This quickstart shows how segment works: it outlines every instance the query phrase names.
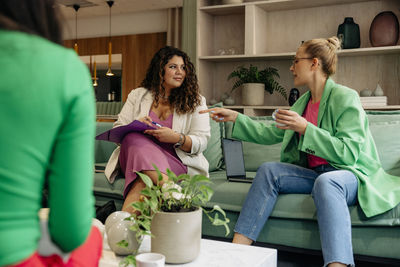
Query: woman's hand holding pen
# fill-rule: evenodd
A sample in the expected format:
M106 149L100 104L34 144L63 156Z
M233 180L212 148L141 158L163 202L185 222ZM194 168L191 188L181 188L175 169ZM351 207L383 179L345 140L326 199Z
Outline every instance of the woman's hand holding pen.
M211 118L215 121L218 122L225 122L230 121L235 122L238 115L238 112L229 109L219 108L210 108L212 109L203 110L198 113L202 114L205 113L209 113Z
M148 125L149 126L154 127L153 123L152 125L152 120L150 116L145 116L145 117L138 119L140 121Z
M139 120L156 129L152 130L145 130L144 133L150 135L154 137L161 142L168 143L176 143L178 142L180 137L178 133L167 127L164 127L156 122L155 122L148 116L147 116L140 119Z

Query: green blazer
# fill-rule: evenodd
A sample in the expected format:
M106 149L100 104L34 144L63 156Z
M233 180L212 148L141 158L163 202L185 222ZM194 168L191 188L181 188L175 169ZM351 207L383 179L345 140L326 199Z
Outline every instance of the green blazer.
M318 117L318 126L308 123L305 134L300 137L295 131L278 129L275 124L269 125L255 121L240 113L234 125L232 136L245 141L261 144L273 144L282 142L281 161L307 167L307 153L326 159L331 165L337 168L351 171L358 177L358 201L363 211L367 217L375 216L391 209L400 203L400 178L386 173L382 168L374 141L369 129L368 119L364 110L361 105L357 91L335 83L332 79L328 79L326 83L320 103ZM297 100L291 109L299 114L303 114L311 95L309 90Z

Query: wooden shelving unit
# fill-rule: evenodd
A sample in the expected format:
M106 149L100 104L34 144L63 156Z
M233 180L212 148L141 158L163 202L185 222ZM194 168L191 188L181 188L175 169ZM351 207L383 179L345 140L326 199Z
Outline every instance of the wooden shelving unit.
M394 46L380 47L371 47L369 40L369 28L374 17L382 11L391 10L400 18L400 1L392 0L358 0L354 1L340 0L285 0L251 1L245 0L243 4L221 5L212 5L213 1L209 0L198 0L197 17L197 66L200 87L203 95L209 100L214 99L219 101L223 93L230 93L234 81L227 81L228 74L239 66L252 64L260 67L271 66L277 68L281 77L280 82L288 91L294 87L292 76L289 70L293 56L302 41L320 37L325 38L336 35L338 25L343 23L345 17L353 17L355 22L360 26L361 47L356 49L343 49L338 52L339 60L337 72L332 78L337 82L347 86L359 92L364 89L374 90L379 82L388 100L388 105L371 109L387 110L400 109L400 43ZM249 107L241 106L241 99L240 88L231 93L236 103L232 108L251 115L264 114L268 115L277 107L284 108L288 105L286 100L277 93L271 95L266 92L264 106L256 107ZM235 53L221 55L221 51L230 51ZM302 94L308 89L298 88Z

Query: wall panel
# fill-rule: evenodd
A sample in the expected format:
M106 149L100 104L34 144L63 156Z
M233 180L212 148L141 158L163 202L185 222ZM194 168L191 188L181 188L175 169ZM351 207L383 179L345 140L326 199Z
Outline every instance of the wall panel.
M145 76L147 68L154 53L162 47L166 45L166 35L165 31L160 33L137 34L133 35L115 36L112 37L113 51L112 49L113 54L122 54L122 100L125 101L130 91L135 88L138 87ZM82 56L108 54L108 37L99 37L97 38L92 38L78 39L79 55ZM69 48L73 48L75 40L65 40L64 45Z

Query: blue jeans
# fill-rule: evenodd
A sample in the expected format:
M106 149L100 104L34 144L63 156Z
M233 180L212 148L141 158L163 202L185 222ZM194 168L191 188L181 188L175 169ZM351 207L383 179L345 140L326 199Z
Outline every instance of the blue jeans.
M334 262L338 262L349 265L354 266L354 262L351 238L351 221L348 206L357 204L357 196L358 182L356 177L352 172L345 170L338 170L329 165L318 166L316 169L310 169L287 163L273 162L268 162L261 165L258 170L243 206L234 231L243 235L253 240L256 240L274 207L278 194L288 194L292 193L303 194L311 194L313 198L317 211L317 218L319 227L321 244L325 266L330 263Z

